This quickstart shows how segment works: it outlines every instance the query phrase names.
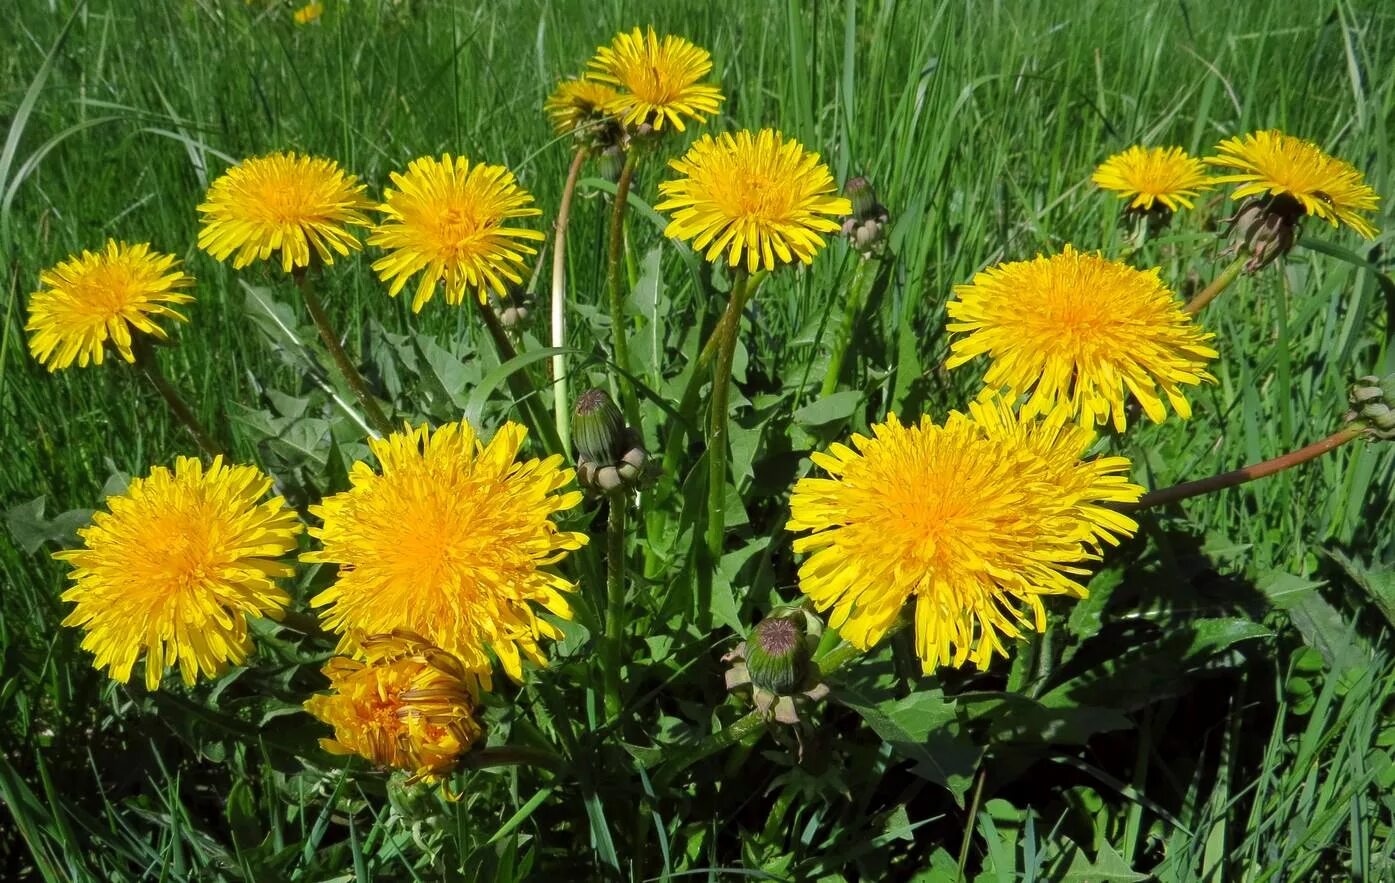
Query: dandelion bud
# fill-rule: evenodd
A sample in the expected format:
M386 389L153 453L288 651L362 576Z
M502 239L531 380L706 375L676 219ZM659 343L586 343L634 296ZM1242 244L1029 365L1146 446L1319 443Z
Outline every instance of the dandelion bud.
M610 465L624 454L625 429L624 418L618 407L607 392L597 387L580 394L574 405L572 433L579 458L598 464Z
M792 618L770 617L758 624L752 632L747 643L746 661L752 684L757 688L780 694L791 693L807 676L810 660L810 653L801 624Z
M574 406L572 432L577 452L577 480L584 486L603 493L611 493L627 487L639 487L650 477L649 459L638 433L625 425L623 415L605 390L591 389L579 396Z
M605 180L615 183L619 180L625 160L625 151L617 144L611 144L602 151L599 158L599 163L602 176Z
M844 187L844 195L852 202L852 217L859 221L864 221L876 218L884 210L877 201L875 191L869 180L863 176L857 176L848 180Z
M841 231L848 239L853 248L867 259L879 252L889 218L886 208L877 201L874 188L866 177L857 176L848 180L844 187L844 195L851 201L852 211L843 221Z
M1231 220L1230 232L1234 237L1234 243L1230 251L1235 254L1248 254L1250 259L1245 266L1245 271L1251 273L1258 271L1291 250L1297 240L1299 232L1298 222L1305 212L1298 201L1287 195L1255 197L1245 201Z
M819 679L818 667L812 663L812 653L823 631L823 622L804 606L789 606L775 609L753 629L748 639L722 658L731 664L724 677L728 691L748 691L757 710L780 723L792 724L800 721L799 710L826 697L831 689Z
M1352 408L1346 415L1347 422L1364 424L1369 436L1383 440L1395 440L1395 410L1390 406L1395 400L1395 373L1382 379L1375 376L1360 377L1350 388L1348 398Z

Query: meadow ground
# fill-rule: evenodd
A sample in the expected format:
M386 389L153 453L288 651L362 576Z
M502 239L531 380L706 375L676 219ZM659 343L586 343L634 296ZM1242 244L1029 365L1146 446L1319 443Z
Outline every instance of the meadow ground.
M1140 533L1096 568L1090 601L1051 605L1053 628L989 669L925 676L899 640L849 671L800 738L762 734L666 776L664 762L743 711L724 695L719 657L772 604L798 598L784 506L809 453L895 413L941 417L974 397L982 368L946 369L945 304L954 286L996 262L1076 247L1128 253L1118 201L1090 185L1094 165L1132 143L1175 144L1203 156L1222 138L1270 126L1310 139L1356 165L1387 200L1395 194L1390 125L1395 104L1395 10L1377 0L1305 2L704 2L329 0L319 21L298 26L287 4L205 0L10 0L0 39L0 239L5 295L0 347L0 569L0 878L21 880L788 879L1178 880L1395 879L1392 619L1391 452L1361 441L1289 473L1141 516ZM403 787L317 751L318 725L298 710L329 650L317 637L270 626L258 631L258 664L194 689L112 685L61 622L66 567L50 557L113 489L193 448L179 426L124 364L50 374L26 353L25 305L42 269L110 237L149 242L186 260L198 297L162 364L237 459L269 468L298 508L333 489L365 449L332 401L344 397L287 278L262 268L235 272L196 249L198 204L211 180L237 159L284 148L333 157L377 190L413 157L453 152L508 165L537 199L549 231L572 150L540 112L545 96L619 29L650 23L709 48L727 101L707 129L775 126L822 154L838 181L867 174L890 212L889 258L852 323L851 345L834 394L820 392L858 258L839 240L808 270L772 276L748 310L735 369L730 535L718 585L701 588L682 565L704 518L699 445L680 437L699 412L678 408L698 348L722 309L724 280L660 234L657 159L639 169L627 235L632 344L651 450L673 449L672 466L643 513L647 544L633 549L633 641L620 720L604 715L590 642L603 604L601 542L567 563L583 597L545 676L502 688L487 710L493 740L558 746L566 771L507 766L459 773L459 802ZM1200 315L1221 351L1189 421L1137 422L1101 445L1132 459L1134 480L1154 488L1277 456L1338 429L1352 379L1395 371L1395 290L1386 243L1310 221L1298 248L1280 264L1241 280ZM434 300L418 315L385 292L361 257L327 268L327 308L380 395L410 420L471 418L489 427L521 413L511 380L542 384L543 360L500 365L474 314ZM608 182L590 165L577 192L569 261L574 390L606 381L610 334L603 292ZM1135 253L1185 296L1216 275L1228 203L1217 189ZM527 287L537 298L519 347L544 346L550 250ZM330 575L310 568L294 584L298 606ZM597 503L571 513L572 529L592 530ZM677 157L699 126L659 150Z

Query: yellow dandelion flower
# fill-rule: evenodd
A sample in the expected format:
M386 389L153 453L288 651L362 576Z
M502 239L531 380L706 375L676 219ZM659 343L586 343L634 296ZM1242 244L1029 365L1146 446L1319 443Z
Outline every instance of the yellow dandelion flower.
M1121 198L1131 200L1129 207L1133 209L1151 210L1158 201L1169 210L1176 211L1181 207L1193 208L1192 198L1215 185L1206 175L1203 163L1176 146L1171 148L1133 146L1110 157L1096 169L1092 176L1093 182L1102 189L1113 191Z
M662 130L667 121L680 132L685 130L684 117L703 123L707 115L715 114L724 98L717 86L699 83L712 69L711 57L707 51L678 36L668 35L660 39L651 26L644 33L637 27L631 32L617 34L609 46L598 47L595 57L588 62L591 78L616 86L620 93L605 106L627 126L652 125L655 130Z
M511 678L521 679L520 654L545 665L538 641L561 636L555 626L538 616L534 604L568 620L573 614L563 594L575 589L569 580L543 569L586 543L585 534L559 531L550 517L581 502L580 492L555 493L571 483L573 471L561 468L561 457L516 461L527 430L515 423L506 423L486 446L467 423L459 422L431 431L425 426L369 441L380 471L358 461L350 473L352 488L310 508L324 526L310 529L324 549L301 556L304 561L339 565L338 581L311 600L328 628L343 633L342 650L352 651L359 635L407 628L456 657L487 682L489 663L485 648L492 649Z
M362 211L373 205L365 196L366 187L331 160L301 155L291 152L248 158L215 179L198 210L203 216L197 246L222 262L232 256L232 266L239 270L255 260L266 260L279 250L283 272L310 265L312 248L321 261L332 265L335 252L344 257L361 245L348 226L370 226Z
M86 251L40 273L41 289L30 297L27 326L30 354L51 371L77 365L102 364L108 341L125 361L134 362L132 331L166 340L167 332L154 320L164 317L186 322L186 317L169 306L190 303L194 298L180 291L192 285L194 279L179 269L176 258L152 251L149 244L130 245L110 239L100 253Z
M334 738L320 740L321 747L334 755L360 755L377 765L413 772L411 780L433 782L452 771L460 755L481 739L484 731L475 717L474 681L455 658L412 633L401 631L364 639L361 646L364 661L336 656L323 667L333 692L313 696L303 704L308 712L334 728Z
M557 133L562 134L575 131L607 115L605 108L618 97L618 93L609 85L587 77L576 79L567 79L560 82L553 93L544 103L544 110L551 120Z
M126 684L138 658L145 657L145 687L156 690L167 667L178 664L183 682L191 686L201 672L206 678L244 660L251 649L246 620L257 615L278 618L290 598L274 579L291 576L294 569L278 560L295 549L302 525L280 496L259 503L271 487L271 479L252 466L227 465L217 456L206 468L197 458L178 458L173 472L159 465L147 477L133 479L124 494L107 498L108 511L94 514L92 525L79 531L84 546L53 556L72 564L72 585L61 598L77 605L62 624L85 629L82 647L95 654L94 666Z
M1098 557L1097 542L1132 533L1137 524L1103 504L1136 501L1143 489L1124 480L1129 464L1125 458L1080 459L1095 437L1059 407L1042 419L1022 419L1000 399L990 396L977 403L968 415L952 411L941 426L924 416L918 424L902 425L893 413L868 436L853 435L851 447L840 443L812 457L829 478L804 478L794 487L788 530L811 533L795 540L794 551L811 553L799 569L800 587L820 611L832 610L829 622L850 643L867 650L887 633L909 601L914 601L915 647L927 674L942 665L985 667L995 654L1007 655L1005 640L1046 626L1044 595L1085 596L1085 588L1074 578L1086 572L1081 565Z
M947 306L950 332L956 335L945 367L956 368L985 353L991 360L985 379L985 387L1015 395L1031 394L1023 410L1026 416L1045 414L1063 402L1084 426L1112 420L1116 429L1126 428L1125 397L1131 393L1154 423L1166 418L1163 396L1184 420L1192 413L1181 387L1213 380L1204 365L1218 354L1206 343L1214 336L1198 327L1160 280L1158 268L1142 271L1095 254L1078 253L1068 244L1060 255L1006 263L977 274L969 285L955 285L955 297Z
M295 23L301 25L309 24L319 19L322 15L324 11L324 4L318 0L312 0L294 11L293 18Z
M817 153L769 128L754 134L750 131L701 137L683 158L669 162L683 177L661 183L658 188L666 199L655 208L673 213L664 235L691 241L692 247L714 262L725 251L733 267L745 263L749 272L797 260L808 265L824 244L823 234L839 231L841 217L852 212L852 202L836 193L838 187Z
M1231 198L1237 200L1253 196L1287 197L1297 201L1305 214L1316 216L1334 227L1343 222L1365 238L1374 239L1378 229L1361 213L1376 211L1380 197L1365 182L1363 174L1351 164L1327 154L1314 143L1272 129L1224 140L1217 148L1220 155L1206 158L1205 163L1238 171L1213 179L1218 183L1240 183Z
M504 225L511 219L541 215L540 210L532 206L532 196L518 185L513 174L502 165L474 164L464 158L445 154L439 161L428 156L411 162L405 174L393 172L390 177L397 190L389 188L379 209L387 219L374 227L368 242L390 252L372 265L382 281L389 284L389 295L396 297L410 278L421 272L411 309L416 313L433 297L438 282L444 281L446 302L460 305L468 288L474 288L482 304L486 302L490 288L501 297L506 294L505 280L519 283L526 256L537 252L520 240L544 240L540 231Z

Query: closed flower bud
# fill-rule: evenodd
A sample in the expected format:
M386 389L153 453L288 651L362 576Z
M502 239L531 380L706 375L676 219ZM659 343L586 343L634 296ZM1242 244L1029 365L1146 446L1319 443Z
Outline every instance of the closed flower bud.
M1383 440L1395 440L1395 409L1391 408L1395 400L1395 373L1382 379L1375 376L1362 377L1350 387L1348 399L1352 409L1346 416L1347 422L1363 424L1369 436Z
M857 176L848 180L844 187L844 194L852 204L852 213L842 220L841 232L849 239L850 245L866 259L879 253L889 219L888 210L877 201L874 188L866 177Z
M1299 234L1298 223L1305 211L1296 199L1286 195L1253 197L1243 203L1231 220L1230 233L1236 238L1230 252L1237 254L1248 254L1250 259L1245 266L1245 272L1256 272L1290 251L1296 242Z
M810 653L801 624L793 618L781 617L768 617L754 628L747 642L746 660L752 686L782 695L796 691L807 678L810 662Z
M857 176L848 180L844 186L844 194L852 204L852 217L859 222L874 219L884 211L877 201L875 191L869 180L863 176Z
M609 394L602 389L594 388L581 394L574 404L572 434L579 458L590 461L598 466L610 466L625 453L626 429L623 415Z
M625 160L625 153L623 148L617 144L611 144L602 151L599 158L599 163L602 176L605 180L615 183L619 180Z

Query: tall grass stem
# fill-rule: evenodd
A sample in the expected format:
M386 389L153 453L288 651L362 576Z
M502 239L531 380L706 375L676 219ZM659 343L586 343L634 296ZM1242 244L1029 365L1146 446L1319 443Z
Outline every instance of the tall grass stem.
M589 151L584 147L579 147L574 154L562 192L556 220L552 272L551 299L551 345L558 350L565 348L566 332L566 247L571 208L580 171ZM568 393L568 378L565 352L559 352L552 357L552 379L555 425L563 455L570 451L570 401Z

